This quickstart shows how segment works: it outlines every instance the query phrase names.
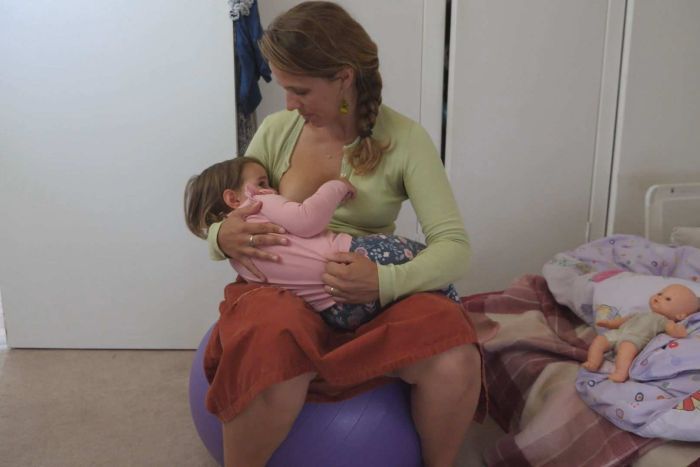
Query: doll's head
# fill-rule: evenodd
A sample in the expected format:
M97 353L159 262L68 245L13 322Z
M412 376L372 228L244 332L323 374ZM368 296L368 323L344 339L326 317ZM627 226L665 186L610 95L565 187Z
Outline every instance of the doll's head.
M652 311L675 321L680 321L696 311L700 308L700 303L698 298L692 290L685 286L680 284L671 284L650 297L649 304Z

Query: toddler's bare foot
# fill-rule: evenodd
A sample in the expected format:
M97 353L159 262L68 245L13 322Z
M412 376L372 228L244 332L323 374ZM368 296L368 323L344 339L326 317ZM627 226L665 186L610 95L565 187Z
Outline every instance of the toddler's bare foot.
M620 372L616 371L612 373L611 373L608 377L611 381L621 383L627 380L629 376L627 372Z

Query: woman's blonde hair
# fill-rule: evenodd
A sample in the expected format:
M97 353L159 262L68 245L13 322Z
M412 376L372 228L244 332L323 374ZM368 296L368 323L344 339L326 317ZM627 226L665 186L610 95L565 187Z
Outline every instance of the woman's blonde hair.
M354 70L357 95L357 126L361 142L350 155L349 162L358 174L370 173L379 163L390 142L381 142L372 137L374 127L381 102L382 79L379 70L377 47L362 26L337 4L324 1L307 1L296 6L274 19L258 42L263 56L274 66L285 73L332 79L344 68L349 67Z
M243 184L242 174L244 166L249 163L255 163L263 167L259 160L251 157L242 156L232 159L217 163L204 170L201 174L191 177L187 182L184 194L184 203L185 221L190 231L195 235L203 239L207 238L208 229L213 223L222 221L232 209L224 202L223 193L226 189L239 190Z

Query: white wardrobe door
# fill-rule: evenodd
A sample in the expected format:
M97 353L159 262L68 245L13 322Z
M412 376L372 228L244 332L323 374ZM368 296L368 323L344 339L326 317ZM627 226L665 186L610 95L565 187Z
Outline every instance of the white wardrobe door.
M453 8L447 139L447 168L472 244L473 253L469 276L458 284L462 293L503 289L519 274L540 273L543 264L557 252L585 243L591 193L608 5L606 0L586 1L537 0L533 1L454 0Z
M646 190L652 185L667 183L700 182L700 27L700 2L690 0L667 2L644 0L628 1L625 47L621 85L621 92L611 198L611 216L609 224L611 232L644 235L644 198ZM664 232L668 232L673 225L700 225L700 204L697 200L681 207L672 217L664 220ZM666 237L658 240L667 242L670 238Z
M182 199L186 180L210 164L230 156L235 147L235 98L233 66L232 27L225 1L150 0L142 2L96 2L89 0L68 0L60 2L2 2L0 13L0 285L10 347L135 348L194 348L217 316L224 285L234 278L228 264L209 261L205 242L189 233L184 222Z
M442 116L442 84L444 60L444 40L445 0L383 0L379 2L372 0L339 0L339 4L361 24L378 46L383 88L383 102L409 117L420 122L427 130L439 150ZM285 108L284 91L272 81L261 85L263 99L256 113L259 121L267 115ZM397 233L413 238L421 238L415 214L410 204L406 201L396 222ZM266 1L259 1L261 21L264 28L279 14L299 3L299 0L284 0Z

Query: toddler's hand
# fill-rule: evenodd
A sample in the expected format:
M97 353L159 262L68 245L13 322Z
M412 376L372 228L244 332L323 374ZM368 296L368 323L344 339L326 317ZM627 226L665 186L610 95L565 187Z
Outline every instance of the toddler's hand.
M355 198L357 190L356 189L348 179L344 177L339 177L338 179L346 185L348 192L342 201L343 203L347 201Z
M273 194L277 194L276 190L269 188L264 188L251 184L246 184L245 191L248 196L259 195Z

